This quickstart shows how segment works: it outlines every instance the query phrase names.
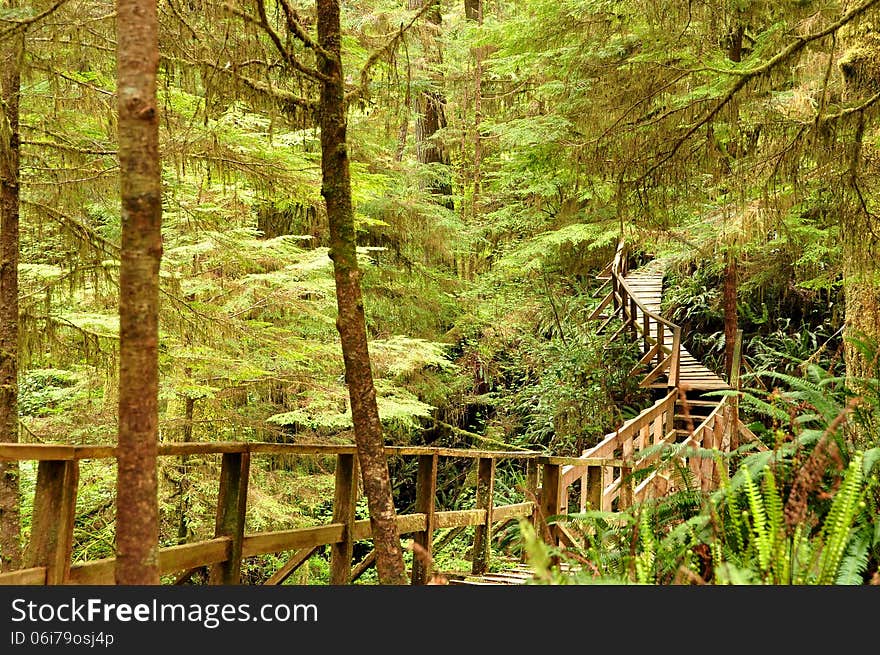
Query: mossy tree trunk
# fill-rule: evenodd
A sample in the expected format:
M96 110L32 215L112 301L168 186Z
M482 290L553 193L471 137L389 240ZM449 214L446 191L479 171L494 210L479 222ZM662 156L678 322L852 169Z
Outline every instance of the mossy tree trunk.
M330 256L333 261L338 310L337 327L340 335L360 467L369 507L372 530L377 557L377 570L381 584L404 584L408 582L404 565L390 479L369 356L364 310L356 250L356 235L352 202L349 160L347 149L347 124L341 54L340 4L338 0L316 0L319 44L323 52L318 53L319 69L325 79L321 82L320 115L322 166L322 192L327 208L330 233Z
M856 395L868 391L860 380L878 376L880 351L880 261L877 256L880 251L880 239L874 214L869 210L870 196L866 191L873 188L873 180L863 174L866 157L875 157L874 147L866 139L867 118L863 110L854 114L854 131L851 142L847 144L849 169L844 172L846 198L841 208L841 222L844 296L845 300L844 355L848 385ZM849 102L858 102L880 91L877 80L880 73L880 33L868 32L860 37L841 58L839 66L844 80L844 95ZM865 434L864 430L851 423L847 431L848 438L857 448L876 435Z
M415 124L416 151L418 161L423 164L449 166L450 162L448 152L432 138L447 125L444 107L446 103L444 95L438 88L432 86L417 93L413 101L413 107L416 115ZM422 72L430 75L436 66L442 63L442 58L437 41L442 25L442 17L438 0L425 15L430 29L422 39L425 61ZM434 171L435 178L430 186L431 193L448 198L452 193L451 185L447 178L448 174ZM422 0L409 0L409 9L419 10L423 5Z
M120 331L119 415L115 577L117 585L159 584L158 553L157 447L158 443L158 305L159 267L162 254L161 225L161 187L156 89L158 58L157 6L154 0L117 0L117 73L118 129L122 215L122 224L119 310Z
M21 59L23 55L23 30L8 36L0 49L0 442L18 442L18 380L19 309L18 296L19 224L19 177L20 155L19 105ZM19 491L19 466L13 462L0 462L0 571L19 568L21 561ZM2 5L6 8L16 8L17 0L8 0Z
M482 89L483 81L483 47L479 46L474 49L475 64L474 79L474 142L473 165L473 185L472 214L475 219L478 217L482 191L482 141L481 136L483 107L482 109L483 93ZM483 25L483 0L465 0L465 14L467 19L475 22L479 25Z

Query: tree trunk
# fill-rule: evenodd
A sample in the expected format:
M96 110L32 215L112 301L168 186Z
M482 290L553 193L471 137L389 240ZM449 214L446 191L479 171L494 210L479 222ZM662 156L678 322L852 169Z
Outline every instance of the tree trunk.
M477 218L479 211L479 207L482 188L482 174L481 170L482 156L481 126L482 118L482 84L483 48L480 46L474 49L475 65L474 82L475 86L474 105L474 147L473 180L472 217ZM476 21L481 26L483 22L483 0L465 0L465 14L468 19Z
M465 15L468 20L478 21L482 21L482 0L464 0Z
M159 269L162 252L161 229L161 189L156 88L158 57L157 5L152 0L117 0L117 67L118 129L122 214L122 225L119 311L120 321L119 417L116 544L117 554L115 573L116 584L159 584L158 554L157 446L158 442L158 303Z
M725 370L728 381L732 379L734 352L738 329L737 298L737 266L735 257L728 247L725 256L726 257L723 281L723 297L725 348ZM744 25L738 20L730 35L730 44L728 50L728 58L734 62L741 62L742 56ZM725 173L730 175L730 166L726 165ZM722 157L722 163L726 159ZM738 106L733 104L734 109Z
M23 31L8 37L0 52L0 442L18 442L17 378L18 374L19 310L18 299L19 220L19 167L20 163L19 100L21 59L23 54ZM0 462L0 571L18 569L21 563L19 492L19 467L17 462ZM11 9L18 5L16 0L7 0L4 6Z
M851 142L844 200L840 208L841 224L844 296L845 300L844 349L847 385L857 395L872 393L861 380L878 376L878 358L880 354L880 262L876 259L880 241L876 234L876 221L863 205L861 188L870 186L870 178L860 179L860 173L865 170L863 163L863 150L867 119L863 111L856 115L855 131ZM876 80L880 70L876 56L880 38L872 31L851 44L841 58L840 68L844 79L844 98L847 102L856 103L876 92ZM850 423L846 429L847 439L856 447L864 447L875 436L860 426Z
M377 570L381 584L404 584L408 582L404 565L388 467L384 451L384 442L371 369L357 255L347 142L347 126L341 57L340 5L338 0L316 0L319 44L329 55L318 57L320 71L328 79L321 84L320 115L322 166L322 194L326 203L330 234L330 254L334 267L338 311L337 326L340 335L359 461L370 512L371 523L377 558Z
M723 286L724 329L725 339L725 370L728 380L731 379L733 364L735 344L738 330L737 297L737 266L735 257L729 249L726 255L726 263L724 271Z
M444 95L434 87L418 93L413 101L413 108L416 116L415 123L415 132L417 159L421 164L441 164L447 167L450 162L448 154L443 147L431 140L439 130L446 127L445 106L446 101ZM423 48L426 65L419 72L430 74L434 67L442 63L439 47L435 45L437 35L425 34L422 39ZM453 191L446 172L442 177L438 174L430 186L431 193L449 198ZM426 15L429 24L434 27L433 31L439 33L442 20L439 0ZM420 9L424 4L419 0L409 0L409 8L415 10ZM446 204L451 209L451 199Z
M859 227L860 221L851 217L844 226L843 251L844 273L845 323L843 334L847 383L850 389L858 395L874 393L863 384L863 380L877 377L880 372L878 361L880 354L880 265L876 257L880 242L866 226ZM851 423L846 430L847 439L857 448L864 447L877 436ZM859 343L866 345L864 349L859 347Z

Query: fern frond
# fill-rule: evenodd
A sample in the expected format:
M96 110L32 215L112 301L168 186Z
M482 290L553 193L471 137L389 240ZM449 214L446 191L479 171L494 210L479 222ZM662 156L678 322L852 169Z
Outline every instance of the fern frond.
M639 541L641 548L641 552L635 557L636 580L639 584L652 584L656 581L655 568L657 545L656 538L653 531L650 511L646 508L640 519L638 527L639 533Z
M772 539L769 529L766 510L763 497L759 492L747 468L745 468L745 490L752 519L752 529L759 559L759 565L762 571L766 573L769 569L772 550Z
M832 584L843 554L850 537L850 529L859 509L859 504L862 494L862 452L857 452L851 461L839 489L834 498L831 509L826 517L821 534L824 546L819 563L819 572L817 584Z
M870 529L862 529L855 534L850 542L845 554L840 563L835 583L841 585L863 585L864 574L868 566L872 537Z

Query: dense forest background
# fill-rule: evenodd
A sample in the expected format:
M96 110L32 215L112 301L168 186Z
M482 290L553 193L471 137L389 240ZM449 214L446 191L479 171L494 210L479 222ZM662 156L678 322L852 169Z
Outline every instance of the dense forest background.
M625 342L608 343L586 319L595 305L596 278L622 237L632 246L634 263L662 258L666 267L665 314L686 328L691 353L725 377L736 329L744 330L745 419L770 448L829 423L848 406L858 417L839 437L845 460L877 446L877 338L880 334L880 287L877 226L880 132L880 2L831 0L731 0L635 2L628 0L362 1L342 3L342 47L355 223L370 355L386 442L578 454L650 401L626 374L638 356ZM290 8L310 31L316 21L312 3L265 0L159 0L159 149L161 157L163 251L160 271L159 440L351 443L352 418L340 344L327 212L321 192L320 76L308 64L314 48L290 30ZM17 416L4 427L24 443L114 443L118 430L120 210L116 101L116 33L113 6L90 0L5 1L0 14L1 138L20 142L20 234L18 242L18 348L4 342L4 362L17 350ZM326 518L332 506L333 473L321 458L275 459L252 472L247 529L264 530L309 525ZM209 537L213 529L217 461L196 456L162 465L159 476L162 545ZM115 471L109 462L82 465L75 558L106 558L114 553ZM876 571L879 537L869 516L855 574L867 580ZM279 562L268 556L249 561L243 578L260 583ZM37 469L21 467L22 516L27 517ZM326 580L326 559L316 558L292 582ZM437 492L448 507L468 507L474 498L441 488ZM464 541L444 554L452 567L469 555ZM11 84L20 84L16 126L10 121ZM413 489L394 488L401 507L412 502Z

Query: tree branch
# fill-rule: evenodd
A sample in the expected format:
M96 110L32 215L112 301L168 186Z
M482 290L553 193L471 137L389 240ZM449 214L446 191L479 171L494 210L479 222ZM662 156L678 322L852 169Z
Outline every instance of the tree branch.
M807 44L835 33L841 28L880 2L880 0L866 0L864 2L845 14L839 19L823 30L798 37L785 48L763 64L754 68L744 70L720 69L714 71L740 77L721 99L682 135L675 142L670 150L651 166L637 180L641 181L648 177L667 162L673 158L686 141L711 120L725 107L748 82L757 77L765 75L803 49Z
M289 110L294 107L312 111L316 109L315 101L298 96L288 91L273 87L266 83L238 74L233 66L222 66L206 60L198 60L190 63L198 63L230 76L252 90L282 104L282 109ZM179 61L175 58L164 57L172 61Z
M23 30L35 23L49 16L65 4L68 0L56 0L55 4L44 11L28 18L18 19L0 18L0 22L11 24L12 26L0 32L0 41L19 30Z
M319 82L330 82L328 77L316 69L308 67L297 60L294 56L283 44L279 35L269 23L265 5L265 0L256 0L260 21L255 21L248 15L228 5L227 6L233 13L257 24L269 37L285 61L295 70Z
M295 8L294 9L288 0L279 0L285 15L288 28L293 35L297 38L308 48L312 50L320 56L326 57L330 57L331 54L310 37L308 33L303 26L303 22Z
M880 91L866 100L861 104L850 108L844 109L836 113L818 117L819 122L823 124L832 121L837 120L864 111L873 105L880 101Z
M369 56L360 73L360 84L352 91L346 94L346 103L350 103L359 98L366 97L370 71L375 64L384 56L393 50L404 35L415 23L420 18L426 14L429 10L437 4L437 0L426 0L414 16L410 19L408 23L402 25L383 46L375 51Z

